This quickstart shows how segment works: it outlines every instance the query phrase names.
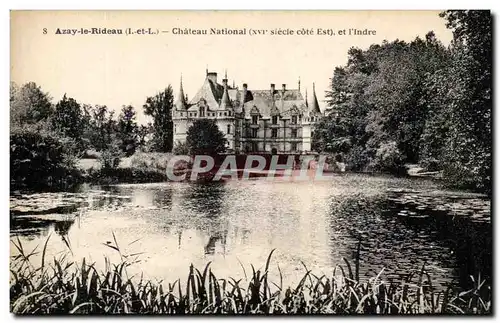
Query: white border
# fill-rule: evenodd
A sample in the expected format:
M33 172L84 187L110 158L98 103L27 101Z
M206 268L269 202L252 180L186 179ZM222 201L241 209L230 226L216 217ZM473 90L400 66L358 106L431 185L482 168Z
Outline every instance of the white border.
M259 0L245 1L223 1L219 0L205 1L184 0L179 2L166 4L161 1L142 0L138 1L124 0L120 1L92 0L73 2L61 0L40 2L35 0L25 1L3 0L0 5L3 9L0 11L2 24L0 30L3 45L2 56L2 65L3 71L1 79L2 99L3 105L0 118L2 125L1 147L3 172L1 172L2 207L4 211L0 218L3 223L4 233L2 240L1 257L5 262L0 268L0 283L3 285L0 302L2 322L9 322L15 319L9 312L8 262L9 250L8 238L9 232L9 176L8 143L9 115L8 111L10 74L10 39L9 9L73 10L126 9L132 10L187 9L243 10L247 9L280 10L307 10L318 9L341 10L358 10L365 9L384 10L408 10L473 9L491 9L495 15L499 1L487 1L483 0L467 1L460 0L448 1L422 0L415 3L400 2L394 2L386 0L370 1L356 1L352 0L342 2L311 0L289 0L282 3ZM497 279L494 279L494 312L498 311L498 298ZM498 43L497 25L498 21L494 21L494 44ZM495 151L499 151L500 139L495 135ZM132 321L146 321L147 318L136 317ZM494 113L495 122L500 118L498 111ZM110 318L99 317L90 319L97 321ZM494 86L494 94L498 93L498 82ZM77 317L72 320L81 321L89 318ZM496 230L500 221L495 219L494 223ZM405 318L399 317L398 320L407 320L416 318ZM265 321L274 318L258 318ZM310 317L303 317L298 320L310 319ZM425 318L429 320L438 320L438 318ZM358 320L361 318L347 318L351 320ZM124 320L120 316L114 320ZM37 317L36 319L54 319ZM494 250L498 250L496 243ZM497 65L495 61L495 71Z

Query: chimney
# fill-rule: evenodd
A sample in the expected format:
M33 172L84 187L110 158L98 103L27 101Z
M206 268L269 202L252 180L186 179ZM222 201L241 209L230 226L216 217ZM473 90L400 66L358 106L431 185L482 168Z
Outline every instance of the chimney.
M275 84L270 83L272 84L270 84L271 90L271 94L274 94L275 90Z
M226 87L227 86L228 80L229 79L225 78L222 80L224 87Z
M282 91L285 92L286 90L286 84L282 84Z
M207 73L207 78L213 82L215 85L217 82L217 73L215 72L211 72Z
M243 83L243 89L241 101L241 106L243 106L246 101L248 88L247 83Z

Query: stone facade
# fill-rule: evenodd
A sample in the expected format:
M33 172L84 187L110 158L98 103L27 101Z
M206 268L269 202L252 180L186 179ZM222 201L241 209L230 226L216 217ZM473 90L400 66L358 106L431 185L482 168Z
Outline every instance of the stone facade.
M321 115L314 87L310 98L304 98L300 90L300 80L297 89L288 89L284 83L278 90L273 83L268 90L251 90L246 83L240 88L228 85L227 75L222 81L222 85L218 83L217 73L207 71L205 81L194 97L188 101L182 86L182 79L172 115L174 126L174 144L185 141L187 131L194 120L201 118L215 119L220 130L225 134L228 141L228 151L236 153L311 153L311 140L315 123Z

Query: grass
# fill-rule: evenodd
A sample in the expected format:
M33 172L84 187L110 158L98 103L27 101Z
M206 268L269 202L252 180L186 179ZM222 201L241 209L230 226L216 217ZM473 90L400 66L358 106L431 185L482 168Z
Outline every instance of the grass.
M304 266L306 273L296 286L284 287L281 269L277 266L280 282L272 282L268 279L273 251L269 254L265 267L257 270L251 265L251 276L247 277L244 266L245 278L217 278L208 264L201 270L190 266L185 285L181 286L180 280L166 284L147 281L140 277L129 277L127 267L138 261L138 254L124 255L121 251L113 234L114 244L106 245L120 254L121 263L111 265L108 260L103 271L97 270L94 263L87 263L84 257L80 264L67 260L67 254L54 259L50 262L46 262L46 250L49 236L42 250L41 263L35 266L30 259L39 252L35 248L32 252L25 251L19 240L12 242L19 253L11 259L10 306L12 313L25 315L32 314L342 314L491 314L491 288L480 277L473 279L474 287L465 291L457 291L450 287L445 292L434 291L431 278L423 266L400 282L385 282L381 280L381 273L365 282L359 282L359 255L355 262L354 273L350 264L346 259L344 266L336 266L329 277L323 275L318 277ZM66 245L71 253L71 243L65 238Z

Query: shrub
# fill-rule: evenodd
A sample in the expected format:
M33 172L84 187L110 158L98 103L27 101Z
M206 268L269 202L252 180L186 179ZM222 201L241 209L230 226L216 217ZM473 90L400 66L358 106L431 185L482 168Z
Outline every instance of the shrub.
M126 183L153 183L164 182L168 180L166 173L157 172L153 170L139 169L127 167L128 168L104 169L95 170L91 169L89 171L89 181L96 184L107 185L111 184Z
M167 167L168 162L173 155L169 153L156 153L150 152L152 153L138 153L134 154L131 158L131 167L137 169L145 170L154 171L165 174Z
M365 170L366 166L369 163L370 159L368 152L362 147L360 146L354 146L354 147L350 149L348 153L346 153L345 157L346 165L347 163L349 169L353 171L360 171Z
M123 153L119 147L119 143L115 139L101 154L98 158L99 161L102 169L109 170L117 169L120 163L120 159L123 157Z
M376 170L384 172L399 173L405 168L403 164L404 158L397 146L397 144L394 140L389 142L381 143L379 147L376 151L374 160L372 162L372 167Z
M189 153L189 147L187 143L188 142L183 142L177 141L173 149L173 154L178 155L188 155Z
M65 142L52 133L25 128L23 129L12 129L10 137L10 159L11 185L16 188L22 187L33 188L62 188L70 186L81 181L82 177L75 164L76 158L72 153L72 149L67 146Z

